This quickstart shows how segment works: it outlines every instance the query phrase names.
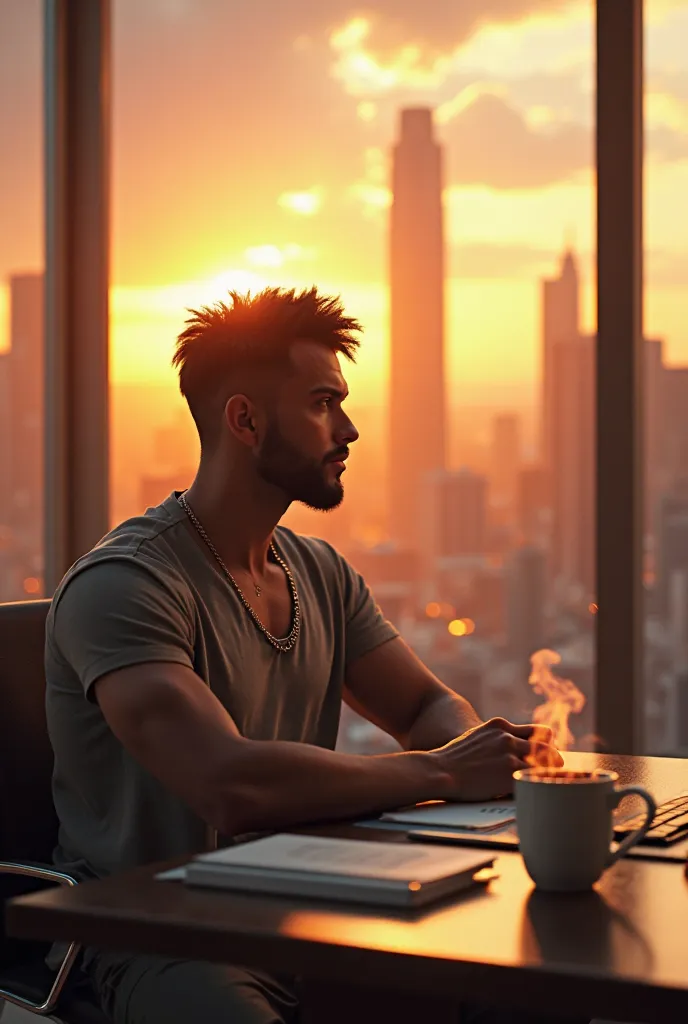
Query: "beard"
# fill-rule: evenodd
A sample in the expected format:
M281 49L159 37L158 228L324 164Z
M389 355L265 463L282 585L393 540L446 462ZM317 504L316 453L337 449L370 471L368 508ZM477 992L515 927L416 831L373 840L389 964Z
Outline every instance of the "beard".
M290 501L297 501L315 510L324 511L332 510L340 505L344 496L344 489L339 476L334 480L327 461L305 456L285 438L276 424L272 423L268 428L263 442L256 454L256 469L262 479L283 491Z

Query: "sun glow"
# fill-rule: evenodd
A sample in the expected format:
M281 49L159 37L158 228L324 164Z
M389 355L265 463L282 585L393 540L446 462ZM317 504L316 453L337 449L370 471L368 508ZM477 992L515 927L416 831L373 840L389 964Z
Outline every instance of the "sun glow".
M282 208L290 212L306 216L313 216L320 210L322 203L321 191L317 188L312 188L308 190L282 193L278 199L278 205Z

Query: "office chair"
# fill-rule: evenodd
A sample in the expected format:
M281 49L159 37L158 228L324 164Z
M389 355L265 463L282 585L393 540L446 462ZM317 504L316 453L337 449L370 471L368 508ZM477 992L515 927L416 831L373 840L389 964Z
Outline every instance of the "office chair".
M50 883L74 885L76 880L54 869L50 861L57 838L57 821L51 794L53 759L45 718L44 636L49 600L0 604L0 898L1 902ZM72 972L80 946L71 944L56 974L44 963L49 944L17 940L6 936L3 916L0 938L0 1017L7 1002L60 1024L108 1024L80 972Z

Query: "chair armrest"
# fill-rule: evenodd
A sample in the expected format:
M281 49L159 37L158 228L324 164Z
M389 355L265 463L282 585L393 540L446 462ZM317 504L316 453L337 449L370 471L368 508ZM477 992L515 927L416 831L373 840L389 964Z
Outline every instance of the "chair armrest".
M43 1002L36 1002L0 987L0 1000L5 1000L39 1015L47 1015L55 1008L81 947L73 942L69 946L56 974L51 989ZM79 881L70 875L43 864L27 862L0 861L0 873L27 877L72 887Z
M11 874L34 878L57 883L68 886L78 885L78 880L72 876L39 862L28 862L0 861L0 874Z

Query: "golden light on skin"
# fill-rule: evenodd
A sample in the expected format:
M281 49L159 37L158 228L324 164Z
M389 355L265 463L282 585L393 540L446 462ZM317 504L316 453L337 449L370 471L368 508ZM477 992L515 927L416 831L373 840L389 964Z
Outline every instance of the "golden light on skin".
M294 213L304 216L312 216L319 212L322 204L322 200L321 191L317 188L312 188L307 190L292 192L285 192L280 195L278 199L278 205L282 208Z

